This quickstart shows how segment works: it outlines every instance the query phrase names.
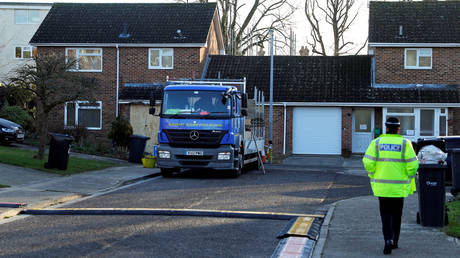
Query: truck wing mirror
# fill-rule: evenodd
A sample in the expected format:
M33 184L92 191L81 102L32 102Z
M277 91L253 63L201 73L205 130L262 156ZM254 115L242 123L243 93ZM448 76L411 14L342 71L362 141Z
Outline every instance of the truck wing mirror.
M247 95L245 92L242 96L242 108L247 108L248 106L248 100Z
M155 107L151 107L150 109L149 107L149 114L151 115L155 115Z
M222 94L222 99L221 100L223 105L226 105L227 101L229 97L230 96L225 93Z

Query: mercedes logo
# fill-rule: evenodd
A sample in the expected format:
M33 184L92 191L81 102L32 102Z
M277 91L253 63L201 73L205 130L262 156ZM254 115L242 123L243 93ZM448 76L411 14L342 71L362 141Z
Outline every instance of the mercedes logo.
M194 141L198 140L199 138L199 132L195 130L194 130L190 132L190 139Z

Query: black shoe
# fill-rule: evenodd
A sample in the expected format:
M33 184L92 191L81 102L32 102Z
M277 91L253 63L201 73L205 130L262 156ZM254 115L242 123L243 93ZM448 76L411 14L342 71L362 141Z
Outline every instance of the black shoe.
M384 255L388 255L391 254L393 245L393 241L392 240L389 240L385 241L384 251L383 249L383 251Z
M392 246L392 249L397 249L398 247L398 243L396 242L394 242Z

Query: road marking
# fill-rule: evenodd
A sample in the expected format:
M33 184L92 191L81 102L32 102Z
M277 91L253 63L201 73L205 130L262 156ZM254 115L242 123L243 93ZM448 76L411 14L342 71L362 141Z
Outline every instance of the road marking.
M288 232L288 234L293 235L307 235L308 232L313 222L313 218L311 217L299 217L291 228Z
M160 215L193 216L223 217L236 218L272 219L273 220L288 220L299 217L312 217L323 218L324 215L307 214L285 213L265 212L243 211L212 210L190 209L175 209L153 208L57 208L55 209L25 209L21 214L34 215Z
M271 258L295 258L310 257L311 251L314 249L315 241L305 237L289 237L281 240L279 245L275 251Z
M15 208L19 208L23 207L27 205L26 203L17 203L5 202L1 202L0 205L0 207Z

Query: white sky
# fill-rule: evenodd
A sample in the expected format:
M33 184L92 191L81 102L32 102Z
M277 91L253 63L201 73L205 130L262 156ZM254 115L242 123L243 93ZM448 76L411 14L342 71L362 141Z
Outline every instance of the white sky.
M365 42L368 32L368 0L356 0L355 6L359 9L359 13L354 25L349 33L349 40L355 43L357 49ZM309 26L304 13L304 0L291 0L292 2L298 9L295 14L294 20L295 20L293 29L296 35L297 54L301 46L307 45L307 36L309 36ZM178 2L174 0L92 0L40 0L0 0L0 2L31 2L29 3L37 2L41 3L46 2L91 2L93 3L98 2L102 3L119 2L123 3L162 2ZM331 29L324 24L322 30L324 30L324 36L327 40L327 35L331 35ZM367 48L366 48L359 54L367 54ZM245 1L253 1L249 0L242 0Z

